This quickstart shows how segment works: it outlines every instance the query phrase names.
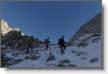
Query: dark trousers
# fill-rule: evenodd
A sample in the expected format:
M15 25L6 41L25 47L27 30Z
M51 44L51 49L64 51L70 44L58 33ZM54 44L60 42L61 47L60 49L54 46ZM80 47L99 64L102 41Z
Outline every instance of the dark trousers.
M29 46L28 47L26 51L26 54L31 53L29 52L33 51L33 47L31 45Z
M64 54L64 51L66 47L64 46L66 45L62 45L60 46L61 50L61 54Z

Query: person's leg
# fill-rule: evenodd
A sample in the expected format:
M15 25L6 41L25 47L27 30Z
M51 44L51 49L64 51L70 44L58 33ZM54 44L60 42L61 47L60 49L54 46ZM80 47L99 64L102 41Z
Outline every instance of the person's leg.
M31 47L31 51L33 51L33 46L31 44L30 49Z
M30 46L28 46L26 50L26 54L30 53L29 52Z
M48 50L49 46L47 43L47 48Z
M62 45L62 54L64 54L65 49L65 45Z
M62 47L60 47L61 51L61 55L62 53Z
M46 51L48 48L48 44L46 44Z
M66 49L66 45L64 45L64 49Z
M29 49L27 47L26 52L27 55L29 53Z
M64 54L64 48L62 46L62 54Z
M66 47L67 46L63 45L63 54L65 51Z
M61 46L61 54L63 54L63 46Z
M47 47L45 43L45 50L47 50Z

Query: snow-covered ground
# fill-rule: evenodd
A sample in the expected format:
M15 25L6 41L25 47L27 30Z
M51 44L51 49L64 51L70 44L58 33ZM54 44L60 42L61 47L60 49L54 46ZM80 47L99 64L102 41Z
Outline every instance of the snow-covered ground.
M102 66L102 53L101 44L101 40L98 40L98 42L93 42L89 41L89 45L85 47L82 47L70 46L65 49L65 53L64 54L60 54L60 48L56 45L51 45L48 50L45 50L44 47L40 48L35 48L33 52L29 54L25 54L25 53L21 51L17 51L9 49L7 49L8 51L6 53L6 57L12 58L13 59L8 61L8 64L9 62L8 68L101 68ZM12 60L16 60L15 62L12 62ZM17 62L16 64L17 59L19 62ZM20 58L20 61L19 60ZM13 64L10 64L11 63Z

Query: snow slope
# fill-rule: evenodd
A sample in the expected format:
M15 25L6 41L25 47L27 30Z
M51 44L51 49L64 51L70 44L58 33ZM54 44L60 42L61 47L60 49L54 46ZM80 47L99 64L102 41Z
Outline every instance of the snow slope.
M11 53L15 53L15 49L13 52L13 50L10 52L6 52L6 56L11 57L11 58L14 57L14 59L21 59L23 60L19 62L19 63L7 66L9 67L7 68L101 68L102 66L102 55L101 44L101 40L98 40L98 42L95 42L93 43L90 41L88 46L86 47L81 47L71 46L66 48L65 50L65 54L60 54L60 48L56 45L51 45L48 50L45 50L44 47L40 48L35 48L33 52L31 53L33 54L26 54L20 51L16 51L16 53L19 53L17 54L19 55L15 56ZM48 61L47 61L50 54L48 53L52 53L52 54L54 58L52 60ZM29 56L27 57L34 56L30 58L28 59L24 58L26 57ZM34 57L34 60L33 58Z

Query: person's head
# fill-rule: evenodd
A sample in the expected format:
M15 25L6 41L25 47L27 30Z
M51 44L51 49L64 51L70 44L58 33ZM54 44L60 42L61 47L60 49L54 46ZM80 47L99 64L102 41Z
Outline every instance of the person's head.
M60 38L64 39L64 36L63 36Z

